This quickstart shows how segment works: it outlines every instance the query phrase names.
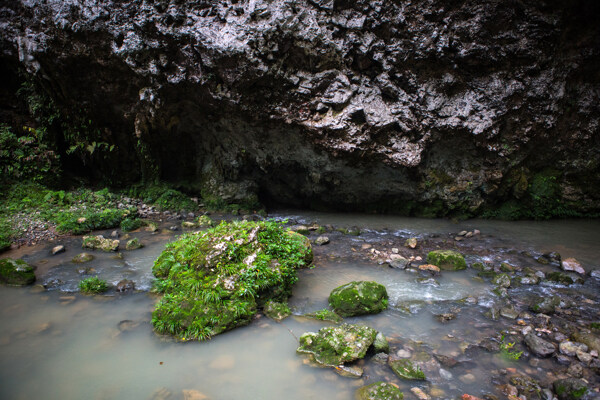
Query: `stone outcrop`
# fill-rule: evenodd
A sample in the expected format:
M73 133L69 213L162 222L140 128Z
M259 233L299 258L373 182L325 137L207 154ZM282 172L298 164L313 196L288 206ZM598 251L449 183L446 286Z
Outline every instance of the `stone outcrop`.
M523 1L409 1L403 2L359 1L177 1L14 0L0 5L0 67L7 82L26 81L63 116L63 122L92 121L81 141L96 151L65 154L75 137L65 127L50 126L64 161L91 174L129 183L157 177L176 182L206 198L235 202L257 199L317 208L362 209L431 216L450 214L483 214L507 217L537 217L598 213L600 99L598 6L595 2ZM0 92L0 111L3 121L17 126L23 120L14 107L17 84L11 83Z

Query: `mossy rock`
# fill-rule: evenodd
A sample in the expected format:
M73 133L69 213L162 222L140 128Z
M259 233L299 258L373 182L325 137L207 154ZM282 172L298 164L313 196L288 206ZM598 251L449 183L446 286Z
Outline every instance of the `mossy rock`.
M378 332L373 345L376 354L377 353L384 353L388 354L390 351L390 347L388 342L385 336L380 332Z
M187 229L194 229L199 227L199 225L197 223L189 221L183 221L181 224L182 228Z
M559 306L560 302L560 298L557 296L552 296L548 297L543 297L534 302L530 307L531 310L537 313L541 313L549 315L555 313L555 308Z
M319 320L328 321L336 323L340 323L343 319L343 318L339 316L339 315L332 311L327 309L323 309L310 313L304 314L305 317L311 318Z
M14 260L9 258L0 260L0 282L4 284L16 286L22 286L32 284L35 280L34 268L21 259Z
M254 315L270 300L281 302L287 300L297 279L297 269L307 266L307 260L312 258L310 243L285 230L281 224L273 221L258 222L248 221L236 221L229 223L225 222L205 231L183 235L176 241L169 244L154 263L152 270L156 279L154 291L165 294L154 309L152 320L155 331L162 334L169 334L184 340L203 340L230 329L249 323Z
M588 390L588 388L585 382L579 379L573 378L567 378L565 379L560 379L553 382L553 387L554 391L560 400L577 400L583 397Z
M71 261L74 263L83 263L91 261L95 258L94 257L92 254L87 253L83 252L85 253L81 253L74 257L73 257Z
M106 281L102 280L97 277L90 277L79 282L79 288L82 293L89 294L98 294L108 291L108 286Z
M105 238L101 235L95 236L83 236L82 248L98 249L107 252L117 251L120 243L119 240L116 240Z
M428 253L427 260L428 263L438 266L441 270L461 270L466 269L466 263L463 255L455 251L449 250L435 250Z
M573 273L566 273L558 271L554 271L546 274L546 280L564 285L579 284L584 284L584 279L578 275Z
M377 330L366 326L350 324L343 324L338 326L321 328L318 333L309 332L302 335L299 339L299 346L296 352L309 354L313 357L314 361L325 366L336 366L348 362L364 358L368 350L374 342L377 335Z
M213 220L207 215L202 215L197 218L197 225L200 227L209 227L213 226Z
M138 218L127 218L123 220L122 220L120 224L121 231L128 232L138 229L144 225L144 221Z
M135 250L144 247L144 246L140 241L138 238L135 238L128 241L127 240L126 246L126 250Z
M329 297L329 303L335 312L341 316L345 317L368 314L376 314L386 309L388 305L388 295L385 286L372 281L354 281L336 288L332 291Z
M312 247L309 239L305 236L299 233L292 231L287 231L287 234L291 240L295 243L295 245L299 250L304 264L303 265L304 267L309 266L312 262L314 257Z
M403 400L403 394L399 388L390 383L380 381L364 386L356 390L355 396L356 400Z
M415 366L411 360L405 359L397 359L395 360L389 359L388 364L392 369L396 375L397 375L401 378L409 380L425 380L425 375L418 366Z
M505 273L502 273L497 275L492 279L492 283L497 286L505 288L509 288L511 285L511 279L509 275Z
M276 321L280 321L286 318L291 315L291 311L287 303L273 301L269 299L265 305L263 311L266 316Z

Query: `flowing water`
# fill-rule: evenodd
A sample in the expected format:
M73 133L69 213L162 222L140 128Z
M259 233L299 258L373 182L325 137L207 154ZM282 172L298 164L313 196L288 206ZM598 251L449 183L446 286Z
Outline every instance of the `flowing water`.
M554 361L546 360L533 364L524 359L514 363L489 352L469 352L468 347L504 328L511 329L514 321L493 322L484 315L495 300L490 284L474 278L476 271L445 272L433 282L420 283L418 274L390 268L356 255L365 244L395 243L404 237L448 236L460 230L478 228L484 235L474 250L480 259L520 258L523 252L537 254L550 250L578 258L588 270L600 268L600 221L511 222L469 221L456 224L449 221L341 214L279 212L275 217L342 226L360 226L363 232L357 237L331 233L332 244L315 248L315 268L302 270L289 302L295 315L277 323L265 317L257 317L250 325L218 336L207 342L179 343L154 335L150 323L151 313L157 298L149 293L152 262L175 235L167 232L155 235L145 232L132 233L146 244L146 248L122 253L122 257L95 251L96 260L83 264L73 264L70 259L80 252L81 238L64 239L67 252L54 256L49 255L51 244L15 251L6 256L21 257L37 267L38 281L49 289L0 287L0 398L5 399L323 399L353 399L356 388L378 380L388 380L398 385L410 399L410 387L418 386L436 398L455 398L463 394L499 393L493 384L495 371L508 368L517 368L543 381L553 377ZM382 331L389 339L394 352L400 352L419 362L427 376L427 381L414 382L397 379L387 367L367 358L357 364L365 370L361 380L339 376L334 370L314 367L301 355L296 354L297 339L303 332L319 330L330 323L305 318L299 315L327 307L327 296L333 288L353 280L374 280L385 285L390 297L390 308L379 315L349 318L347 322L361 322ZM126 295L84 296L76 292L79 279L94 275L115 284L124 278L133 280L142 292ZM452 369L441 367L431 354L442 354L464 362ZM594 279L589 279L579 290L598 294L598 284ZM446 323L439 322L435 315L453 312L458 318ZM532 292L553 289L535 287ZM469 296L472 302L461 301Z

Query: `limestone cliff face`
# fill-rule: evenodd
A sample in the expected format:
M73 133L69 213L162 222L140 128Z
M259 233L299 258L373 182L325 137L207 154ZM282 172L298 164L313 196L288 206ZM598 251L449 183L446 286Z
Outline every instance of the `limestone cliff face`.
M373 209L411 214L440 215L456 213L482 214L499 207L508 214L520 207L537 207L547 214L592 213L600 210L600 49L599 8L594 1L446 0L393 1L373 0L225 0L217 2L210 0L14 0L0 9L0 29L4 68L24 67L62 110L83 109L102 130L102 139L118 146L119 155L108 168L134 171L127 179L139 179L142 173L187 185L209 196L218 196L233 202L254 195L291 205L348 209Z

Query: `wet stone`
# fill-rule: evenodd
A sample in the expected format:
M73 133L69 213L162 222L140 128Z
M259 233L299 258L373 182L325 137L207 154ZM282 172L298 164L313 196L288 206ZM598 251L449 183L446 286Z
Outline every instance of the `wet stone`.
M94 256L88 253L84 253L81 253L74 257L73 256L72 262L75 263L82 263L92 261L94 258Z
M572 378L568 378L566 379L561 379L554 381L552 385L554 392L560 400L576 400L581 398L586 393L588 389L586 383L580 379Z
M314 243L320 246L325 245L330 243L330 239L326 236L320 236L316 238Z
M63 245L58 245L54 247L53 247L51 251L52 255L56 255L60 253L65 252L65 246Z
M586 352L588 351L588 346L582 343L567 341L566 341L559 344L559 350L561 354L564 354L568 356L572 356L572 357L576 355L577 351L581 351Z
M517 318L519 314L512 306L508 306L500 309L500 314L501 316L509 319L513 319L513 320Z
M389 266L393 268L400 269L406 269L409 263L409 260L397 254L392 254L388 263Z
M389 383L383 382L377 382L360 388L356 391L355 398L358 400L403 400L403 395L399 388Z
M417 247L418 243L417 238L410 238L406 240L404 245L409 248L414 249Z
M567 374L573 377L577 378L581 378L583 374L583 365L579 362L572 362L567 370Z
M546 357L552 355L556 350L556 346L552 343L545 340L539 337L532 332L525 335L525 342L530 349L532 353L538 356L542 357Z
M417 387L414 387L410 389L413 394L420 400L430 400L431 397L424 392L423 391L423 390Z
M337 374L344 377L354 378L356 379L361 378L364 372L363 369L357 366L351 365L353 366L339 365L341 366L336 366L334 369Z
M119 281L116 286L116 291L120 293L130 292L134 290L135 290L135 283L130 280L124 279L120 281Z
M554 313L556 308L560 303L560 298L556 296L552 296L550 297L546 297L539 299L531 305L530 309L535 312L549 315Z
M390 358L388 361L388 365L391 367L395 374L404 379L411 380L425 380L425 375L418 366L417 366L411 361L407 359L394 359Z
M562 260L561 266L564 271L573 272L577 273L581 275L585 275L587 273L586 272L578 261L574 258L569 258Z
M448 322L456 318L456 314L452 313L443 313L435 316L437 320L443 323Z

